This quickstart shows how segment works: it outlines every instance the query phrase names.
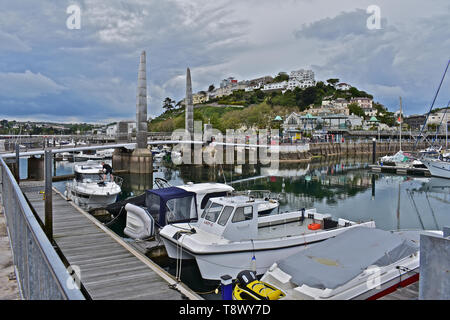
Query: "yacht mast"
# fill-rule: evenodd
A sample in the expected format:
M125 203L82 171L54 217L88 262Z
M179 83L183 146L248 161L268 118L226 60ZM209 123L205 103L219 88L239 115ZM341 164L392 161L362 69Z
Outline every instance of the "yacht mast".
M402 99L400 96L400 107L399 124L399 132L400 130L399 134L400 144L399 143L400 150L399 150L401 153L402 149L402 144L401 146L402 138Z

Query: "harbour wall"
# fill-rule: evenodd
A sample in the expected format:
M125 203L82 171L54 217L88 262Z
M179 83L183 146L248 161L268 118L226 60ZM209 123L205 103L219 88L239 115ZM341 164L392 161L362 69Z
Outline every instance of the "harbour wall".
M351 156L365 154L373 154L373 142L345 142L343 143L312 143L305 145L280 146L280 161L291 160L308 161L315 157L325 157L334 155L347 156ZM376 154L390 155L394 154L400 150L400 142L376 142ZM408 152L412 152L414 149L415 142L402 142L401 147L402 151ZM419 143L415 149L418 150L426 148L425 143Z

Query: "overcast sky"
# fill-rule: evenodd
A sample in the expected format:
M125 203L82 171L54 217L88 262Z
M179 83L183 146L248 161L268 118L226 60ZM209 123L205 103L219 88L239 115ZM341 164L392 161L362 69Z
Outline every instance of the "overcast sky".
M220 80L232 76L242 80L305 68L312 68L316 75L316 80L324 80L334 77L368 92L392 111L398 110L398 99L402 96L405 114L424 113L428 111L450 56L450 5L448 0L422 1L373 1L353 0L329 1L297 0L268 1L264 0L192 0L87 0L81 1L47 0L0 0L0 118L23 120L43 120L63 122L107 122L135 118L136 90L139 55L142 50L147 51L148 105L148 116L158 116L162 111L162 102L166 96L178 101L184 97L186 67L191 68L194 91L206 90L211 83L219 87ZM81 8L80 29L68 29L66 22L70 15L65 12L73 3ZM373 14L365 12L370 5L379 6L381 15L381 28L369 30L367 20ZM435 107L446 106L450 96L450 74L447 74Z

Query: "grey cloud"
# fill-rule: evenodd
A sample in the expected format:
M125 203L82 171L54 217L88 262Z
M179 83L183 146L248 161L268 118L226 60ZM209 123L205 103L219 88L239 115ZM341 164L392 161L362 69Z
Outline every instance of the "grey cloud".
M327 17L327 18L316 21L307 25L303 25L299 30L295 30L294 35L297 39L304 38L313 38L323 40L334 40L340 38L351 36L356 36L363 35L367 36L380 31L378 30L371 30L367 28L367 19L371 16L364 9L356 9L355 11L347 12L343 12L332 18ZM386 29L387 25L387 18L381 18L381 29Z
M0 42L1 44L0 51L4 53L9 51L12 52L26 52L31 50L31 47L24 42L15 35L0 31Z
M0 73L0 96L11 98L34 98L45 95L61 93L60 92L66 88L58 84L51 79L39 73L36 74L28 70L23 73Z

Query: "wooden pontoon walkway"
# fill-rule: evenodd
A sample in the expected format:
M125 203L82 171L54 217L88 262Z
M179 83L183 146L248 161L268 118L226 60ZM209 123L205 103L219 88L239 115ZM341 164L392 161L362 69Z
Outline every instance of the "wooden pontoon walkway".
M54 188L53 191L53 235L55 242L69 264L80 268L80 274L81 282L92 300L103 299L115 299L126 300L130 299L149 300L178 300L185 297L191 299L202 299L181 283L177 283L174 278L146 257L138 252L93 217L70 202ZM44 220L44 204L43 195L39 192L44 190L43 183L37 183L21 182L21 188L32 207L43 222ZM168 286L175 285L176 290Z
M408 168L396 166L378 165L369 165L369 168L370 166L372 172L391 173L392 173L400 175L412 175L429 177L431 174L429 170L425 168L420 168L408 167Z

